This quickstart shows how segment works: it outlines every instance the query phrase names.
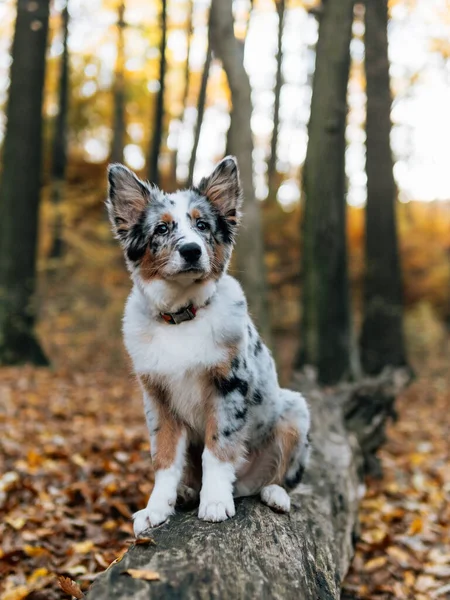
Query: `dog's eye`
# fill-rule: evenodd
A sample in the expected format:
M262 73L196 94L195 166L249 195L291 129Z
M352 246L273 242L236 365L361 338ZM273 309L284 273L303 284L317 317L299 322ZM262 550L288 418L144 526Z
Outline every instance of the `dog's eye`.
M155 229L155 233L159 235L163 235L167 233L168 233L169 229L168 225L163 223L161 224L159 224Z
M206 222L202 220L198 220L196 224L198 230L199 229L201 231L205 231L209 229L209 224Z

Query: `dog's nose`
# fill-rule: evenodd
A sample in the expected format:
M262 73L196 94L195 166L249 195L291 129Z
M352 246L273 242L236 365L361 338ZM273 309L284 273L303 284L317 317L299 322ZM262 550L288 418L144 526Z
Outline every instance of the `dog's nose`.
M183 245L179 248L179 252L186 262L190 263L194 263L198 260L202 253L201 248L198 244L191 242L193 243L188 243Z

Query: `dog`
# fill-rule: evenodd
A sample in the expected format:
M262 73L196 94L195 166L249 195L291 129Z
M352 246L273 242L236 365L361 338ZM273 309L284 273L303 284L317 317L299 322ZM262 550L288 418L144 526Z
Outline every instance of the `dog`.
M300 483L309 455L310 413L302 394L279 387L273 358L258 334L248 312L245 296L239 284L227 271L240 218L242 191L236 158L228 156L218 163L211 175L202 179L197 187L166 194L155 186L140 180L125 166L116 163L108 167L109 193L107 206L114 234L120 242L134 285L126 304L123 322L124 342L142 390L145 414L150 436L155 482L147 506L133 515L135 536L164 522L174 512L177 499L199 500L198 518L217 523L235 515L234 497L260 494L261 501L279 513L291 510L289 492Z

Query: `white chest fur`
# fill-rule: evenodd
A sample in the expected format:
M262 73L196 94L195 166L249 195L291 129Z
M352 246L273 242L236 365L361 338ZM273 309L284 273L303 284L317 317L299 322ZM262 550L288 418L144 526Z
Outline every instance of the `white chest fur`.
M210 304L198 310L197 315L192 321L187 321L177 325L169 325L159 318L155 318L149 310L148 303L140 290L134 288L128 300L125 311L123 327L125 344L134 366L136 373L159 375L175 380L188 374L201 372L224 361L228 354L227 346L230 342L238 343L245 331L246 310L237 304L243 300L243 294L238 282L226 275L218 284L216 293Z

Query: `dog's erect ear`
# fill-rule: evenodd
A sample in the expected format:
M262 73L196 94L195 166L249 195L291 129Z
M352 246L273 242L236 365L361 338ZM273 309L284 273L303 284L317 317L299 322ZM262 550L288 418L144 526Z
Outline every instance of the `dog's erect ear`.
M108 167L108 174L109 190L108 194L107 207L109 215L114 231L119 239L124 240L130 230L139 220L151 198L151 191L149 187L135 176L133 172L123 165L119 164L113 164Z
M231 222L237 223L239 212L242 202L242 190L236 158L232 156L227 156L218 163L211 175L202 179L198 187L199 191L203 195L217 208L221 215Z

